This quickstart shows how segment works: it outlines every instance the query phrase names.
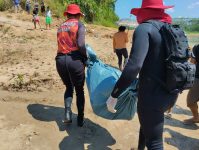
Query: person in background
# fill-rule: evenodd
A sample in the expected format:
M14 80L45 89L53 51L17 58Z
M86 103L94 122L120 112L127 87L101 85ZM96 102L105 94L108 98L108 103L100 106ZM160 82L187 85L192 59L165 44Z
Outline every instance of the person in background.
M20 7L20 0L13 0L14 7L15 11L15 13L19 13Z
M39 13L39 5L38 0L35 0L34 3L34 7L33 11L34 9L37 14Z
M126 44L128 41L128 34L125 32L126 28L125 26L120 26L118 30L119 30L118 32L114 34L113 39L113 48L114 54L115 52L118 58L118 63L120 71L122 71L124 66L125 66L128 60L128 52L126 48ZM124 55L124 63L122 66L122 58Z
M199 101L199 44L193 47L193 55L191 61L192 63L196 64L196 70L194 86L189 90L187 97L187 105L190 109L192 113L193 117L189 119L184 120L184 123L187 124L199 123L199 119L198 104L197 104Z
M67 8L63 15L67 17L67 20L58 28L57 33L57 37L58 49L56 59L56 63L57 71L62 80L66 87L66 90L64 96L65 109L64 118L63 122L67 124L72 122L72 114L71 105L73 97L73 92L75 87L76 95L76 103L78 112L77 119L77 126L82 127L84 123L84 112L85 98L84 93L85 71L85 62L87 59L86 49L85 44L85 28L83 24L79 21L81 16L83 16L83 15L78 5L74 4L70 4Z
M167 23L172 24L172 17L165 13L165 9L174 7L172 6L167 6L163 5L163 0L142 0L142 8L135 8L131 10L131 14L135 15L139 26L135 29L133 37L133 42L129 59L127 64L124 69L111 94L107 101L107 106L108 110L112 111L116 110L114 108L117 102L117 97L129 86L139 73L139 79L138 98L137 111L140 124L139 140L138 145L138 150L144 150L146 145L148 150L163 150L163 136L164 116L164 112L173 106L177 100L178 94L174 94L170 93L158 82L154 81L150 75L152 74L154 78L157 78L164 81L166 79L165 54L164 45L162 42L163 40L158 28L157 28L151 23L147 23L148 20L153 20L160 28Z
M31 0L26 0L26 7L25 5L27 13L30 14L31 4Z
M33 11L33 19L32 20L34 24L34 29L37 29L37 23L40 27L41 30L40 20L39 17L38 12L35 8Z
M44 14L46 10L45 9L45 5L44 0L42 0L41 3L41 13Z
M46 30L49 30L52 22L52 16L49 6L47 7L46 16Z

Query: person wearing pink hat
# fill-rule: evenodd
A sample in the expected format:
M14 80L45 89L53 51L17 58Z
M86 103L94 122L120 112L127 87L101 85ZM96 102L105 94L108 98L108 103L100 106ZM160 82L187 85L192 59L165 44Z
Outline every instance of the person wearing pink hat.
M138 147L139 150L144 150L145 146L150 150L163 150L163 138L164 112L173 106L177 100L178 94L171 94L162 86L157 82L153 80L152 76L159 79L163 81L166 77L165 56L165 52L163 44L163 40L159 31L152 23L146 21L151 21L161 28L164 24L168 23L172 23L172 19L169 15L165 13L165 9L171 8L174 6L164 6L162 0L142 0L142 8L135 8L131 10L131 14L135 15L139 24L139 25L135 30L133 37L133 44L131 50L130 56L128 62L114 88L111 95L107 101L107 106L109 110L113 110L116 105L117 101L117 97L128 87L129 87L133 80L135 80L139 73L139 78L138 101L137 110L140 123L140 129Z
M64 118L64 123L72 123L72 116L71 105L73 97L73 92L75 87L76 95L76 102L78 111L77 122L78 127L82 127L84 123L84 109L85 101L84 92L85 70L85 62L87 59L85 43L85 28L83 24L79 21L81 16L83 16L83 15L78 5L74 4L70 4L67 8L63 15L67 17L67 19L65 22L61 24L57 31L57 37L58 49L56 59L56 65L58 73L66 87L66 90L64 96L65 109Z

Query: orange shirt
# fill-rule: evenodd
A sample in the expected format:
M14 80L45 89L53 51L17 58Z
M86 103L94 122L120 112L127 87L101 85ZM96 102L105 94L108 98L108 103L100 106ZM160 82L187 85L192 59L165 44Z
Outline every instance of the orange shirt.
M125 32L118 32L114 34L113 39L113 48L115 49L119 49L126 48L126 44L128 41L128 34Z

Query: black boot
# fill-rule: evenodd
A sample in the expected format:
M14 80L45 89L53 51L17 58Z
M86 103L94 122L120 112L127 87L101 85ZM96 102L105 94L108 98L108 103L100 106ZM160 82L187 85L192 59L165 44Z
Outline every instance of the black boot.
M77 126L82 127L84 124L84 115L83 114L79 115L78 113L77 120Z
M77 126L82 127L84 123L84 104L85 106L84 92L80 92L80 95L78 92L77 100L77 104L76 102L78 111L77 122Z
M71 109L72 97L67 97L69 98L65 99L65 110L64 119L64 123L72 123L72 113Z
M72 113L71 108L67 107L65 110L64 123L72 123Z

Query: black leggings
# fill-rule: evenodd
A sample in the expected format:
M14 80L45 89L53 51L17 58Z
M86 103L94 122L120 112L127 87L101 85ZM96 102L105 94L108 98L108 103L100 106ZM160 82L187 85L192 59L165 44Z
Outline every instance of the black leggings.
M60 55L56 56L56 65L58 73L61 78L63 82L66 86L66 90L64 95L65 107L66 105L66 99L69 97L73 97L73 93L74 89L75 88L77 100L76 99L76 103L78 110L78 115L83 115L84 113L84 107L85 103L84 90L85 72L85 68L84 65L81 60L73 58L72 56L68 55Z
M140 150L144 150L145 146L147 146L148 150L163 150L163 137L162 139L163 133L164 118L164 114L163 110L161 113L160 111L151 109L152 110L140 109L138 107L138 115L141 127L140 128L139 138L138 149Z
M128 58L128 52L126 48L122 48L124 49L116 49L116 54L118 58L118 65L121 66L122 64L122 56L124 56L125 60ZM125 64L127 62L124 62L124 66Z

